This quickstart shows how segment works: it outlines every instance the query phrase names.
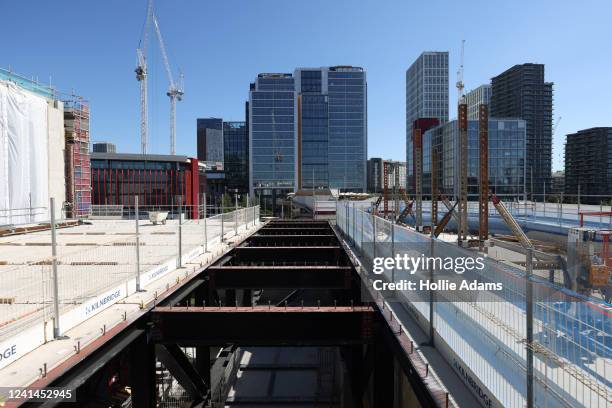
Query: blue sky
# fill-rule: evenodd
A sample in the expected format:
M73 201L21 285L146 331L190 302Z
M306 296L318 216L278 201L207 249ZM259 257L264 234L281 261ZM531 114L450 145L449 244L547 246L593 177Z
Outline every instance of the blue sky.
M456 92L454 87L461 39L466 39L464 79L468 90L477 86L516 63L535 62L546 64L546 80L554 82L554 118L562 117L555 138L553 169L561 169L564 135L591 126L612 126L612 43L609 28L612 5L611 1L550 1L520 0L506 1L314 0L302 1L252 0L186 1L156 0L155 7L173 67L181 68L185 75L185 98L177 107L177 154L196 155L195 118L217 116L230 120L243 120L249 84L259 72L292 72L295 67L338 65L357 65L366 68L368 81L369 156L405 160L405 70L423 50L446 50L450 51L451 117L455 111ZM21 0L2 2L0 32L0 66L53 84L63 91L74 90L91 101L92 139L114 141L123 152L139 152L139 88L133 72L136 64L136 49L144 20L146 0L74 1L47 1ZM153 43L149 59L150 83L150 152L167 153L169 107L166 78L157 46Z

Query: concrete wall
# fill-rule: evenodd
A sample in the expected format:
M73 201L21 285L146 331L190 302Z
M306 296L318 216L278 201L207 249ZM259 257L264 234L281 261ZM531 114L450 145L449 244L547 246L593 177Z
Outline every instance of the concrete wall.
M48 100L48 144L49 148L48 155L48 175L49 197L55 197L55 213L58 220L62 215L61 209L66 196L65 173L65 144L64 121L63 103L59 101Z

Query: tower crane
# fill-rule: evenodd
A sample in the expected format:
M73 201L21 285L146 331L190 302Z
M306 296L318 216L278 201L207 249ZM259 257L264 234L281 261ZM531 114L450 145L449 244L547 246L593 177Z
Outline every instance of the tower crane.
M175 155L176 135L176 101L181 101L184 93L183 88L183 75L180 73L178 82L175 82L171 71L165 46L157 18L153 10L153 0L148 0L147 7L147 12L142 37L137 50L138 64L135 70L137 79L140 83L141 123L141 153L146 155L148 147L148 113L147 58L148 38L151 25L153 25L159 44L164 65L169 81L169 87L167 93L170 98L170 154Z
M458 91L458 100L460 104L461 102L463 97L464 81L463 83L464 59L464 49L465 41L463 38L461 45L460 64L457 72L457 76L456 87Z
M159 43L163 61L169 82L169 87L167 93L170 99L170 154L174 156L176 145L176 102L181 101L184 94L183 87L183 77L182 72L179 76L179 81L175 83L170 66L165 46L156 16L153 13L153 22L155 30Z
M135 70L136 77L140 84L140 96L141 116L140 125L141 147L141 153L146 155L148 146L148 110L147 97L147 63L146 58L148 43L148 33L153 14L153 7L152 0L149 0L147 4L147 12L144 25L143 34L137 49L137 58L138 64Z

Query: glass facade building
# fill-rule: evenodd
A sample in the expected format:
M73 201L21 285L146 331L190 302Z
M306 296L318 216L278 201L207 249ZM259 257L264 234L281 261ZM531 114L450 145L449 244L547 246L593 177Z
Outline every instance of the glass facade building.
M296 70L295 77L299 79L297 86L298 98L298 149L299 153L298 162L298 189L315 189L327 187L329 183L328 148L329 144L329 117L328 96L324 91L324 76L326 80L326 73L319 69Z
M509 200L522 199L525 191L526 126L525 121L518 119L489 119L488 125L489 153L489 189L501 198ZM457 121L453 120L425 132L423 138L423 191L425 195L431 195L431 153L434 147L438 153L436 175L440 192L449 197L457 197L459 193L459 138ZM468 124L468 199L477 201L479 196L479 142L478 121L470 120Z
M237 191L238 194L244 194L248 193L249 156L248 142L248 127L245 121L231 121L223 123L224 157L224 164L225 182L228 193Z
M367 188L366 168L367 152L367 85L365 72L361 67L343 66L297 69L295 73L298 104L298 189L334 188L343 191L365 192Z
M223 163L224 159L223 148L224 150L223 133L223 120L220 118L199 118L197 121L197 146L198 160L205 162L210 162Z
M251 147L249 163L250 167L249 178L250 193L259 199L264 212L271 210L273 214L277 212L280 201L296 189L296 109L296 96L294 79L291 74L259 74L255 82L251 84L249 95L249 143Z
M437 118L441 124L448 122L449 116L449 77L448 52L429 51L421 54L406 71L406 149L407 191L413 193L415 187L411 184L414 178L414 169L413 127L415 120L422 118Z
M296 69L293 74L259 74L255 82L251 84L248 112L250 156L250 193L258 197L265 197L272 211L276 211L280 201L289 193L302 189L319 189L330 188L345 191L365 192L367 187L366 171L367 149L367 95L366 74L362 68L349 66ZM266 212L266 206L262 202L262 210Z
M347 191L365 192L367 187L366 172L367 148L367 124L366 81L364 69L349 67L335 67L329 68L328 79L329 109L329 187Z

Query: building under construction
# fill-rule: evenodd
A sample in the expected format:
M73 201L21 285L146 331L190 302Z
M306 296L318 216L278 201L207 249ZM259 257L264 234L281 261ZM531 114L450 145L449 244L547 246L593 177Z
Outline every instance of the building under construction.
M89 105L80 97L73 96L70 100L65 101L64 106L65 148L66 203L66 216L72 218L80 218L88 216L91 212L91 170L89 150L90 137L89 114Z

